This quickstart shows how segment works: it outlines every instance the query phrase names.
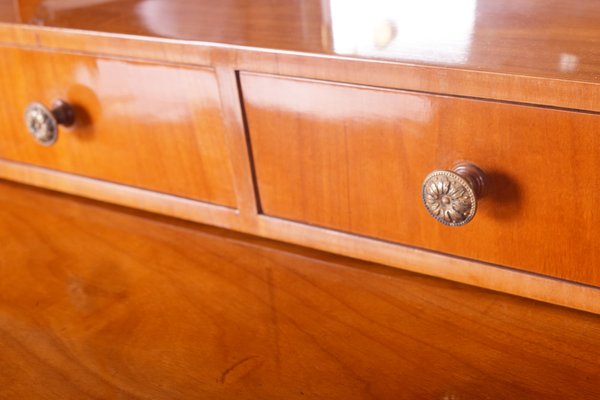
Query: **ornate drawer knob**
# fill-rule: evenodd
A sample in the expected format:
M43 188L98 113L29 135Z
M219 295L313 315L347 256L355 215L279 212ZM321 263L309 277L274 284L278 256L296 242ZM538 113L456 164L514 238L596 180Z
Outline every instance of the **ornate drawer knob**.
M47 108L42 104L37 102L33 102L28 105L25 112L25 122L28 130L38 143L47 146L54 144L58 137L58 125L69 126L74 123L74 115L73 108L67 103L61 100L55 101L51 110Z
M422 198L425 206L430 215L443 224L450 226L461 226L471 221L477 212L477 202L483 194L486 176L483 171L473 164L462 163L457 165L451 170L436 170L429 174L425 179L422 186Z

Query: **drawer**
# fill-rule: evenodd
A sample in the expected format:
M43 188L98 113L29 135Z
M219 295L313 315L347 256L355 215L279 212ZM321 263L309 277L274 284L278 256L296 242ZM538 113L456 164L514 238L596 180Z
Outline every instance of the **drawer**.
M6 100L0 110L0 158L34 165L192 199L234 207L236 202L232 179L232 170L226 146L216 76L212 70L99 58L89 56L31 51L19 49L0 49L0 88ZM49 107L58 99L68 103L74 111L74 124L69 127L60 127L57 141L50 146L39 145L29 132L24 121L24 113L30 102L38 102Z
M600 285L600 214L598 207L600 200L600 115L496 102L244 73L241 80L262 212L268 215L468 258L595 285ZM424 179L431 171L450 168L461 160L473 163L487 175L485 196L478 201L478 210L472 222L459 227L446 226L436 221L424 208L421 191Z

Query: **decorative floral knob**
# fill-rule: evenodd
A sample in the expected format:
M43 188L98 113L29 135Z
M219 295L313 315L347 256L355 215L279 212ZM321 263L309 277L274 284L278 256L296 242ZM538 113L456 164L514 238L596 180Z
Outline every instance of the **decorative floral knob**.
M471 221L477 212L477 201L483 194L486 177L483 171L473 164L462 163L457 165L451 170L436 170L429 174L425 179L422 186L422 198L425 206L430 215L443 224L450 226L461 226Z
M61 100L57 100L53 105L52 111L40 103L36 102L30 103L27 107L25 113L25 122L28 130L38 143L47 146L54 144L58 137L58 125L71 126L74 122L74 113L72 107L67 103Z

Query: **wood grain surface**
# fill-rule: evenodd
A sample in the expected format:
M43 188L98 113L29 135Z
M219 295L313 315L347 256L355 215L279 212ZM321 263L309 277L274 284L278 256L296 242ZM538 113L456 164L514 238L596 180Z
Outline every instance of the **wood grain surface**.
M228 206L236 207L236 199L232 179L232 169L225 138L218 87L214 71L202 68L190 68L133 62L75 55L4 48L0 50L0 67L4 71L0 78L0 89L11 101L4 102L0 110L0 124L4 133L0 136L0 157L82 175ZM58 142L50 147L41 146L28 134L23 116L28 103L38 101L49 107L57 98L71 103L75 111L75 126L60 129Z
M0 186L0 398L85 399L89 398L152 399L295 399L479 399L483 398L594 399L600 395L600 317L466 286L204 227L154 217L3 182Z
M584 311L600 314L600 291L595 287L525 272L479 261L456 257L403 245L261 214L253 216L245 206L239 210L107 182L22 164L0 160L0 178L25 183L36 187L49 188L62 192L137 209L242 232L289 243L386 265L401 269L473 285Z
M14 22L18 22L21 20L20 15L19 6L15 0L5 0L0 2L0 18L4 21Z
M128 186L113 183L116 174L95 179L0 159L0 177L105 201L241 231L493 289L594 312L600 311L599 292L592 287L553 279L471 259L451 257L417 248L283 219L257 214L238 94L235 89L235 73L239 70L410 90L588 110L600 111L600 86L595 78L597 47L596 3L586 0L571 2L511 1L500 5L487 0L456 2L457 9L447 13L433 3L388 2L395 7L406 7L404 29L425 29L414 24L420 11L436 10L428 24L440 16L454 16L451 22L468 28L468 18L474 17L470 47L463 47L463 59L448 58L447 49L455 49L462 43L454 36L443 32L449 25L439 23L439 32L425 36L435 41L414 46L419 35L405 35L397 30L396 44L379 48L374 55L360 46L352 54L333 43L333 19L340 23L359 16L348 39L342 35L342 43L365 43L393 27L385 23L371 25L373 13L356 13L337 19L329 11L343 2L254 2L250 8L247 2L127 1L0 1L0 41L2 48L19 47L46 53L73 54L65 57L58 55L40 60L47 70L38 76L51 77L59 71L47 66L56 60L75 59L99 60L139 71L142 66L165 68L153 78L168 78L159 90L172 93L166 101L191 96L194 103L203 92L183 76L204 75L209 82L216 78L220 98L208 96L206 105L222 107L224 141L230 157L186 176L173 177L185 160L170 157L175 163L156 163L157 152L149 163L136 151L112 166L105 158L89 169L114 169L122 161L136 169L116 172ZM161 133L174 131L188 143L188 132L202 126L203 121L185 120L182 131L170 127ZM119 104L131 93L138 93L139 82L121 82ZM27 73L13 64L3 69L18 84ZM220 193L205 193L203 172L212 175ZM119 124L119 130L140 125L140 112ZM569 274L589 274L590 264L572 265ZM81 71L97 72L99 80L116 76L91 67L92 60ZM175 94L169 82L189 82L189 89ZM72 160L72 166L83 162L80 158L62 151L61 160ZM21 130L22 109L10 115ZM562 273L553 267L537 266L541 270ZM123 142L113 135L110 148ZM194 154L193 167L205 162ZM177 26L187 29L187 37L177 32ZM477 12L464 12L468 2ZM77 144L74 149L91 161ZM138 143L147 144L147 138L139 137ZM374 11L382 8L363 3ZM231 172L223 171L231 161ZM55 94L66 90L57 86Z
M539 75L514 74L507 72L492 72L481 69L466 69L415 63L379 61L367 58L296 52L265 48L246 47L221 43L143 37L107 32L76 30L43 26L0 22L0 43L4 45L75 52L95 55L113 56L184 64L225 66L238 70L269 73L394 88L408 89L446 94L451 94L588 110L600 111L600 86L596 81L561 79Z
M600 4L593 0L507 0L500 2L493 0L462 0L449 3L444 0L424 0L420 2L312 0L271 1L267 0L210 0L196 1L178 0L62 1L18 0L20 22L34 25L140 35L161 38L220 43L286 51L293 51L410 63L446 66L463 69L548 77L597 83L597 73L600 62ZM14 13L7 12L0 20L15 22Z
M600 200L599 141L596 128L600 123L599 115L491 102L268 76L244 73L241 79L262 210L265 214L489 262L594 285L600 285L600 249L595 241L600 232L600 219L594 211ZM447 227L431 218L422 204L421 189L424 178L434 170L452 168L456 163L467 160L482 168L488 176L487 193L480 202L475 220L462 227Z

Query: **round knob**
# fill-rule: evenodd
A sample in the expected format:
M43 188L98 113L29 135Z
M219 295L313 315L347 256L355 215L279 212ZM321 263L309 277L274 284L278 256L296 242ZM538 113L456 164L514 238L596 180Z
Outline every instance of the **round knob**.
M25 113L25 122L28 130L38 143L47 146L54 144L58 137L58 125L69 126L74 123L74 113L72 107L67 103L61 100L56 100L53 105L53 108L50 110L40 103L36 102L30 103L27 107Z
M451 170L436 170L429 174L425 179L422 186L422 199L427 210L437 221L449 226L461 226L471 221L477 212L477 202L483 194L486 176L483 171L473 164L462 163L457 165Z

